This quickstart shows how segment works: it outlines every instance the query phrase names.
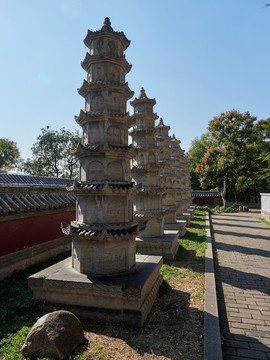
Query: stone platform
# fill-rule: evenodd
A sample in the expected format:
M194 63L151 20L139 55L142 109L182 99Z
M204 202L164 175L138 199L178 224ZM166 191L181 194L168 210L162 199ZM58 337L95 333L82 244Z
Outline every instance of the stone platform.
M179 233L178 237L179 236L184 236L186 232L186 220L177 220L176 222L172 223L165 223L164 225L164 229L167 230L177 230Z
M121 274L101 276L81 274L72 268L71 261L71 257L39 272L29 277L28 284L33 291L33 298L39 302L42 309L46 311L52 311L64 309L72 312L82 319L90 319L111 322L117 322L121 321L132 326L141 327L150 311L155 300L163 278L160 274L160 269L162 265L162 256L136 255L136 264L130 271Z
M144 254L159 255L163 256L167 260L173 260L177 252L179 246L178 239L179 235L179 231L169 230L165 230L162 237L140 237L136 238L136 250L140 253Z
M183 212L183 213L178 215L177 213L177 220L185 220L186 222L186 226L190 226L191 216L192 215L188 212Z
M188 213L191 215L191 220L193 220L195 212L195 209L194 208L190 208L190 207L184 211Z

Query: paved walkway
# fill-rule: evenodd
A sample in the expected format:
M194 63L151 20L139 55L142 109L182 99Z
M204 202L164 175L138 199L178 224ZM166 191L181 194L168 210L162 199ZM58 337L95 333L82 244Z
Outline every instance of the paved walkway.
M255 211L215 215L211 216L215 237L214 247L217 251L219 264L217 272L217 282L219 310L222 336L224 341L223 346L224 360L231 360L270 359L270 226L263 224L255 218L260 217L260 211Z

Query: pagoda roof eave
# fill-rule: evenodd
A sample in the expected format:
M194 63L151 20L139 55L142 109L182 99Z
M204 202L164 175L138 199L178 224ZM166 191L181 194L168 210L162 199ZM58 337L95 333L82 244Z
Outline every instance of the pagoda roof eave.
M139 99L135 97L135 99L131 101L130 100L130 105L134 107L135 105L139 104L148 103L154 106L156 104L156 100L155 98L151 99L146 97L144 98Z
M67 224L63 222L61 224L63 234L71 235L77 238L82 239L84 238L89 239L89 238L93 241L111 241L112 237L114 240L118 239L119 241L129 239L131 235L135 236L139 234L140 230L140 225L137 223L130 224L130 223L122 225L120 224L108 224L104 225L98 224L83 225L75 226L75 224Z
M78 158L84 157L94 153L98 154L100 153L104 154L105 153L111 154L109 155L112 156L112 152L115 153L115 157L118 157L122 155L126 156L131 159L135 156L135 151L133 145L125 145L127 146L119 145L113 145L109 144L99 145L84 145L80 142L74 152L74 155Z
M127 62L125 55L122 56L117 58L114 58L106 56L95 55L91 55L87 52L83 61L81 61L81 65L84 70L87 71L88 71L91 64L93 63L102 61L103 62L107 62L116 63L123 68L126 74L129 73L132 67L132 65Z
M108 120L109 117L121 122L125 122L125 124L128 128L132 126L133 124L131 120L128 112L124 113L116 113L108 111L106 107L103 112L85 112L81 109L80 112L79 116L74 117L76 122L81 126L85 125L87 122L99 120Z
M69 191L79 193L97 193L104 192L113 194L117 192L117 193L126 192L134 192L136 191L136 187L134 182L127 183L111 182L107 181L94 183L95 182L88 183L90 182L83 182L83 183L76 181L74 181L74 183L68 186L67 189Z
M139 118L139 119L143 118L141 119L149 119L156 120L160 117L156 114L158 113L133 113L131 116L134 120Z
M107 37L105 36L112 37L117 37L121 42L124 48L124 50L126 50L130 44L130 40L128 40L123 32L118 32L113 30L107 31L109 30L104 30L100 29L102 30L92 31L88 30L87 34L83 42L90 50L91 44L91 42L95 39L99 38L100 37Z
M92 91L97 91L106 90L111 87L112 88L113 87L115 91L119 91L123 93L125 92L126 101L127 100L132 97L134 93L129 87L127 82L123 84L116 84L113 82L87 82L85 79L81 87L77 89L79 94L83 97L86 97L89 92Z

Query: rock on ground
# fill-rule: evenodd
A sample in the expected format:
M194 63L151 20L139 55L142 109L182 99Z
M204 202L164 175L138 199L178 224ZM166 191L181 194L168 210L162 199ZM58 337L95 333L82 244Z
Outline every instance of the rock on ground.
M27 337L24 344L21 349L22 354L26 357L33 359L40 357L51 357L57 360L63 359L73 351L81 342L84 336L82 325L78 318L72 312L61 310L46 314L42 317L34 324Z

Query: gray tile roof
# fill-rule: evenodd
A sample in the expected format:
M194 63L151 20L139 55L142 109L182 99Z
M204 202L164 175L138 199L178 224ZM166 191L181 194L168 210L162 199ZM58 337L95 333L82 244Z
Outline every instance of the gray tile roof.
M51 177L33 176L28 175L8 174L0 174L0 184L13 184L34 185L61 185L65 186L66 184L70 184L74 181L71 179L55 178Z
M69 207L75 207L76 199L75 195L66 190L66 185L74 181L70 179L64 179L44 177L9 174L0 174L0 217L9 215L24 214L40 211L46 211L69 208Z

